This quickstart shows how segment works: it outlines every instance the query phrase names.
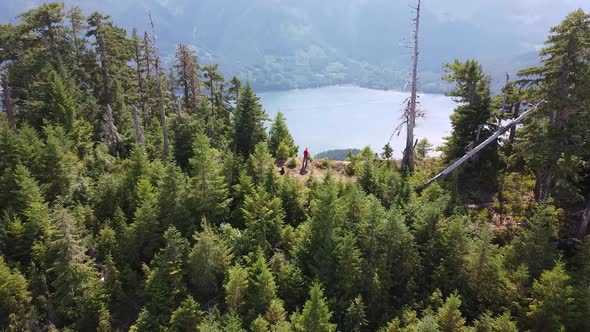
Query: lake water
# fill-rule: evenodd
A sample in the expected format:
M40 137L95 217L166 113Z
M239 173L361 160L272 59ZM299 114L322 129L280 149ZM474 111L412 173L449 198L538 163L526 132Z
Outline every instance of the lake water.
M330 149L359 148L370 146L375 152L380 152L400 122L404 101L410 94L405 92L386 91L347 86L334 86L318 88L267 92L258 94L265 109L273 119L279 110L287 117L287 124L301 152L307 146L312 155ZM417 119L416 138L427 138L435 147L444 144L443 137L448 136L451 128L449 117L456 104L448 96L432 94L419 94L420 109L426 114L423 118ZM405 130L401 134L392 138L391 143L396 157L401 157L405 144Z

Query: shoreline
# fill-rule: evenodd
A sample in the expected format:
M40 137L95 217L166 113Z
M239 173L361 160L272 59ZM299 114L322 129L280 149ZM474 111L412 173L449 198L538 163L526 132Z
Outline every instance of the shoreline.
M345 88L347 87L352 88L356 88L366 90L370 90L384 92L388 92L399 93L401 94L406 93L410 94L410 91L406 91L393 89L377 88L373 88L350 83L347 84L336 84L321 86L313 87L295 88L287 89L267 90L255 91L256 95L262 94L273 93L277 93L289 91L298 91L313 90L327 88ZM445 92L418 92L418 95L435 95L446 96Z

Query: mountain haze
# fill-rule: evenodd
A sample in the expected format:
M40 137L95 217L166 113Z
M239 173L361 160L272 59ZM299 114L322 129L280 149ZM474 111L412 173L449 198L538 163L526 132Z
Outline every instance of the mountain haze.
M146 29L146 12L151 11L154 17L162 53L171 55L177 43L186 43L197 49L202 63L218 63L227 75L236 74L243 79L250 80L258 91L319 86L334 84L353 84L376 88L403 89L409 75L410 53L406 45L411 32L412 8L413 1L359 0L290 1L286 0L206 0L200 1L178 0L65 1L79 6L86 11L97 10L107 13L127 28L136 27ZM515 72L517 68L535 63L538 49L542 44L550 27L556 24L568 12L579 7L590 9L590 4L582 0L556 1L479 1L454 0L450 1L423 1L420 68L421 90L428 92L439 92L445 89L440 80L442 65L456 58L477 58L500 84L503 80L504 72ZM0 4L0 20L5 21L12 19L20 12L43 2L35 0L22 1L8 0ZM507 60L497 62L500 57Z

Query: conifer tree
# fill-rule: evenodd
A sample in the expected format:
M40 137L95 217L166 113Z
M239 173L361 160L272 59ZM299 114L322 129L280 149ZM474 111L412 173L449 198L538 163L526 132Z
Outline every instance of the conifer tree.
M283 301L277 298L277 299L272 300L266 313L263 317L272 325L271 328L273 330L280 329L280 327L283 323L287 323L286 320L286 312L283 305Z
M562 262L558 262L552 270L548 270L542 273L539 279L534 281L531 293L531 297L527 315L531 320L531 327L536 330L552 330L556 331L569 329L570 320L574 317L575 309L573 306L574 302L574 290L570 283L570 279L565 270Z
M104 107L108 104L114 105L116 101L116 96L113 92L114 82L118 77L130 77L131 68L126 63L131 60L130 44L123 29L114 25L109 16L105 16L95 11L88 18L88 24L89 28L86 35L94 37L95 54L97 54L98 68L100 75L100 83L99 100Z
M447 298L442 306L437 313L437 319L439 327L442 332L448 332L467 331L465 324L465 320L462 316L461 312L459 309L461 305L461 299L457 294L453 294Z
M0 84L3 90L2 94L2 98L1 98L3 106L3 110L6 114L9 126L12 130L16 130L16 124L14 115L13 104L11 95L10 90L10 86L7 79L5 75L1 75L0 80Z
M267 116L260 103L258 98L254 93L248 82L240 92L240 96L238 100L235 112L233 127L233 134L234 132L233 143L237 154L247 158L253 152L256 145L260 142L266 140L266 134L263 121L267 120Z
M49 302L53 309L49 313L49 319L59 327L63 327L73 324L81 328L98 325L98 313L100 306L100 286L98 273L92 267L93 262L87 255L82 243L80 232L72 215L65 208L59 208L54 214L54 231L48 249L49 267L48 271L51 283Z
M199 100L201 93L201 87L202 83L198 72L200 67L198 66L196 52L192 50L186 45L180 44L177 49L176 54L176 61L175 68L178 74L178 79L183 92L183 100L184 106L190 115L196 112L198 108Z
M205 86L209 91L210 95L209 99L212 106L215 111L219 111L223 108L223 103L222 84L224 80L223 76L218 72L218 64L208 65L203 67L203 69L205 80Z
M261 248L264 253L269 254L279 243L281 239L281 232L283 225L284 213L282 209L281 202L278 197L273 197L267 193L263 188L260 187L251 194L245 197L244 206L241 210L246 227L245 235L251 239L252 243L252 248Z
M232 101L237 102L237 99L238 101L240 95L240 91L242 87L242 84L240 80L235 76L233 76L230 81L231 86L228 89L228 93Z
M347 310L346 314L347 318L346 320L348 329L355 332L362 331L367 324L366 316L365 311L366 309L361 296L359 295L353 300Z
M496 317L491 316L490 312L486 312L477 319L474 324L475 331L480 332L488 332L486 331L495 332L517 332L518 330L516 323L512 319L509 313L506 313Z
M565 193L574 189L570 179L575 178L577 158L588 153L586 145L571 144L568 142L577 142L588 135L589 118L584 105L588 103L589 98L587 93L590 79L590 61L588 61L588 45L590 41L590 14L585 13L581 8L569 14L558 26L551 28L551 34L545 43L546 47L540 52L541 66L525 69L518 74L531 77L527 82L539 85L539 93L537 98L543 98L547 102L534 116L534 121L528 122L524 130L525 134L519 148L525 159L536 174L535 194L537 199L544 200L555 194L557 184L562 187L559 191Z
M307 212L306 203L306 196L307 194L304 185L300 182L290 177L283 177L279 183L279 187L277 193L278 196L281 200L283 209L285 213L285 223L294 226L294 227L305 221Z
M270 128L268 145L271 154L277 159L284 160L290 157L297 156L298 148L295 144L293 139L288 129L286 124L286 120L281 112L278 112L273 123Z
M189 295L172 314L170 321L170 331L177 332L188 332L195 331L198 324L201 319L203 312L199 308L199 304Z
M128 234L128 239L125 244L127 249L123 251L129 259L128 262L133 266L137 266L142 262L151 261L161 244L164 231L163 227L158 219L158 212L157 197L154 189L147 179L141 178L137 184L137 188L138 206L134 213L133 222L129 227Z
M297 326L297 331L307 331L328 332L332 332L336 330L336 325L331 322L332 313L329 308L326 300L324 296L322 287L318 282L314 282L309 293L310 298L306 302L303 308L299 321L295 323Z
M162 324L167 322L173 310L180 305L181 299L186 295L186 283L183 271L186 261L188 253L188 242L172 225L164 234L164 246L153 259L150 272L146 279L145 292L147 299L147 310Z
M188 260L189 282L191 291L201 302L206 303L220 293L222 286L231 263L232 254L230 248L220 236L207 224L203 222L202 231L194 234L195 244L191 250Z
M337 187L335 182L332 178L328 177L325 181L317 190L314 208L312 209L311 218L307 221L303 230L303 236L305 240L299 242L296 252L297 257L304 274L318 278L328 285L333 285L336 261L334 254L335 243L334 238L334 228L336 227L337 205Z
M250 175L254 180L256 184L264 184L267 190L271 190L265 180L270 179L274 182L275 168L274 159L269 151L267 142L260 142L255 146L253 151L248 160L249 171ZM275 187L273 182L272 187Z
M31 300L31 293L27 290L28 286L27 279L16 269L11 269L6 263L3 257L0 254L0 327L5 328L8 326L9 319L23 319L26 313L29 309L29 305Z
M225 294L225 300L226 304L231 311L238 313L242 312L244 304L245 298L245 293L248 286L248 274L247 270L240 265L236 264L229 269L228 274L227 281L224 286Z
M146 308L142 308L135 323L129 328L129 332L153 331L159 331L164 330L164 327L158 323L156 317L149 312Z
M229 202L228 193L225 180L222 173L222 166L216 159L217 155L217 151L210 146L210 142L207 136L203 134L197 134L194 139L193 146L193 156L189 162L191 167L192 179L192 198L195 209L198 216L207 218L207 220L216 224L224 220Z
M528 271L533 278L540 276L543 271L551 268L558 256L556 245L548 240L552 236L550 225L557 221L550 207L536 209L529 220L529 229L523 230L512 242L507 253L507 261L514 269L521 265L525 265Z
M270 332L270 329L269 322L261 316L259 316L252 322L250 330L253 332Z
M416 156L421 159L424 159L432 149L433 147L431 143L430 143L428 139L424 138L424 139L419 140L417 144L416 145Z
M247 315L250 321L254 320L257 316L265 313L271 303L276 297L276 285L273 275L268 266L262 251L259 248L250 258L250 265L247 269L248 275L248 284L244 296L245 302L247 305Z
M159 218L164 226L173 226L179 230L184 236L188 236L192 235L197 226L194 221L193 217L190 210L189 178L176 166L172 164L168 164L165 168L159 188L158 193L158 204Z
M30 260L34 242L42 240L50 233L49 210L47 204L44 200L40 187L25 167L18 165L14 174L15 178L16 190L13 194L16 198L15 211L18 217L8 227L5 239L7 247L5 252L9 253L11 258L15 260L20 261L24 264Z
M491 115L490 78L484 74L481 66L476 60L469 60L462 62L456 60L452 63L446 64L447 73L442 79L455 84L455 88L447 94L463 105L456 108L451 117L451 122L453 130L451 135L448 139L445 150L445 157L449 162L461 156L467 151L483 141L491 134L490 128L485 126L491 122Z
M47 90L48 98L48 106L49 112L54 120L66 130L71 131L73 127L76 116L76 107L75 102L71 96L66 91L64 83L55 71L52 70L48 72L48 92Z
M434 240L434 245L427 254L425 260L433 260L434 266L433 276L435 284L439 285L443 292L448 293L458 290L460 291L465 288L465 273L462 268L465 264L465 256L467 252L467 239L463 225L464 221L460 217L456 217L444 224L440 225Z
M362 276L362 268L363 262L361 253L357 246L355 237L351 234L346 234L337 240L338 242L335 248L336 264L335 277L336 275L336 282L335 287L338 291L338 293L343 300L352 300L353 294L359 289Z
M507 287L506 282L507 279L504 267L504 258L497 246L492 243L492 230L487 226L482 226L484 227L481 231L480 239L472 242L466 260L466 274L467 282L474 299L479 305L472 304L469 297L464 298L467 304L466 311L469 312L477 308L476 312L483 312L486 308L490 310L499 311L501 304L505 302L506 306L511 301L504 290ZM481 285L486 285L486 287L481 287Z
M7 40L5 55L2 60L13 60L8 65L8 71L10 80L11 96L16 105L28 104L28 97L34 94L37 87L30 80L31 78L38 79L42 69L50 66L54 68L64 68L68 62L66 57L67 47L67 31L64 20L64 3L47 3L31 9L19 15L20 22L14 26L14 36Z
M52 201L59 196L63 196L67 194L74 180L76 169L76 158L69 150L69 142L62 127L45 126L44 132L47 137L45 147L42 152L42 163L39 167L37 178L40 180L48 201Z

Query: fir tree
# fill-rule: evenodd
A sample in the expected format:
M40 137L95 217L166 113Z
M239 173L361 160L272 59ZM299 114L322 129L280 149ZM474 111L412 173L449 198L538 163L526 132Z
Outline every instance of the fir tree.
M188 242L174 227L170 227L164 234L164 246L153 259L150 272L146 279L145 292L148 300L147 305L148 311L162 324L166 322L175 308L177 308L186 293L186 283L183 271L188 254Z
M248 82L240 92L240 96L237 103L233 126L233 132L234 134L233 143L237 154L247 158L253 152L256 145L260 142L266 140L266 134L263 121L267 120L267 116L259 102L259 98L254 93Z
M346 320L348 329L355 332L362 331L367 324L366 316L365 311L366 309L361 296L357 296L351 303L347 310L346 314L347 318Z
M286 124L286 120L281 112L278 112L273 123L270 128L268 145L270 152L276 159L283 160L297 155L298 148L295 144L293 139L288 129Z
M257 316L265 313L271 303L276 297L276 286L273 275L268 267L265 259L261 250L257 250L251 257L251 265L247 268L248 276L248 285L244 294L245 302L247 305L247 315L250 319L250 321L254 320Z
M331 323L332 312L330 311L323 294L323 290L320 284L314 281L310 290L310 297L305 304L298 322L296 322L297 326L297 331L308 331L331 332L336 330L336 325Z
M441 308L438 309L437 316L438 324L441 331L445 332L449 332L466 331L465 320L462 316L461 311L458 309L461 305L461 299L457 294L453 294L447 298Z
M226 304L230 310L234 312L239 313L243 311L243 307L245 303L245 293L248 286L248 274L247 270L240 265L236 264L229 269L228 274L227 282L224 286L225 294L225 300Z
M64 327L73 324L81 329L91 326L97 326L99 318L97 314L100 304L95 302L100 301L100 287L98 274L92 267L93 262L86 254L82 242L80 232L71 214L63 208L59 208L54 214L54 230L48 249L49 268L47 272L49 273L51 282L49 301L54 310L50 311L49 319L55 322L57 326Z
M232 257L230 248L223 240L208 224L204 223L202 232L194 234L195 243L189 255L188 267L189 275L190 288L196 298L203 302L207 302L216 296L221 291L223 282L230 266Z
M490 77L484 74L481 66L476 60L469 60L462 62L457 60L446 65L447 73L442 79L455 84L454 89L447 94L462 104L456 108L451 116L452 134L447 139L445 147L445 158L447 162L451 162L468 152L489 137L497 128L491 112ZM497 142L488 146L475 158L471 160L470 166L477 166L477 172L479 176L471 178L468 174L461 178L462 189L472 182L476 182L475 186L483 187L485 186L492 190L495 183L495 169L498 163L497 150Z
M222 165L216 160L217 152L210 145L209 139L203 134L196 134L193 144L193 156L190 160L191 172L193 176L191 180L192 184L192 199L198 216L207 218L207 220L217 224L224 220L229 202L228 193L225 180L222 174Z
M570 283L570 279L565 270L562 262L558 262L553 269L543 272L538 280L535 280L531 291L531 297L527 315L531 320L531 327L536 330L553 330L555 331L568 329L572 317L575 310L573 306L574 302L574 290Z
M246 235L252 240L253 248L260 247L264 253L270 253L279 243L281 239L281 230L283 226L284 213L282 209L280 198L270 196L263 188L260 187L251 194L246 196L244 202L244 207L241 209L246 227Z
M198 324L201 319L203 312L199 310L199 304L189 295L172 314L170 321L170 331L179 332L186 332L195 331Z
M539 85L539 92L535 99L544 98L547 102L525 127L525 134L518 148L536 175L535 195L537 199L546 200L552 195L560 196L556 191L555 185L561 186L560 192L566 194L573 189L571 181L576 170L575 164L578 157L588 153L586 145L570 144L588 135L588 113L583 105L587 103L590 73L590 62L587 57L590 40L590 15L580 9L571 13L558 25L551 29L551 34L545 44L547 45L540 53L542 66L522 70L519 74L523 76L531 76L526 81Z
M186 45L180 44L177 49L176 54L176 61L175 68L178 74L178 79L183 92L183 101L184 107L188 110L189 114L195 113L197 111L201 92L201 87L202 83L198 72L200 67L198 66L196 52L192 50Z
M9 319L23 319L26 313L29 309L29 305L31 300L31 293L27 290L28 286L27 279L16 269L11 269L6 263L3 257L0 254L0 327L4 328L8 326ZM16 318L11 318L12 315Z

